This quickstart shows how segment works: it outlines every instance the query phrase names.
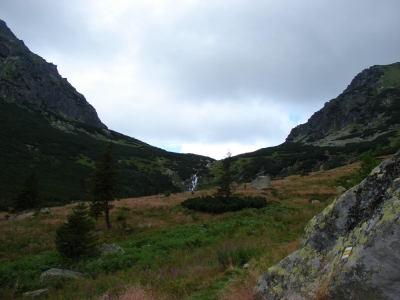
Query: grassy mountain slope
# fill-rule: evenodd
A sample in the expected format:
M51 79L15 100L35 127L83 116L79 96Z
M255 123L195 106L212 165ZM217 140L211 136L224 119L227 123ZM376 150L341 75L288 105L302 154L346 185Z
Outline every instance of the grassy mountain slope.
M93 126L85 123L63 119L58 115L38 108L28 104L23 105L2 99L0 103L0 112L2 116L2 123L0 127L0 176L1 180L0 199L4 208L11 204L12 200L18 193L31 168L37 169L43 199L54 204L68 203L70 200L87 199L86 191L89 187L88 179L93 171L93 165L99 154L111 140L115 144L116 160L118 161L120 189L119 197L131 197L149 195L170 191L174 192L186 190L185 180L193 174L197 173L206 177L208 173L208 165L213 159L196 155L172 153L146 144L136 139L125 136L114 131Z
M99 119L95 110L80 93L59 74L56 66L30 51L11 31L4 22L0 19L0 175L0 209L8 209L13 203L31 169L35 169L40 183L41 197L46 205L67 203L71 200L88 200L87 192L89 185L87 180L93 171L94 163L99 153L111 142L115 143L116 158L119 169L119 192L117 197L130 197L156 194L168 191L174 192L187 190L187 181L194 173L203 178L202 182L207 182L209 175L209 164L215 160L210 158L196 155L171 153L149 145L143 142L108 129Z

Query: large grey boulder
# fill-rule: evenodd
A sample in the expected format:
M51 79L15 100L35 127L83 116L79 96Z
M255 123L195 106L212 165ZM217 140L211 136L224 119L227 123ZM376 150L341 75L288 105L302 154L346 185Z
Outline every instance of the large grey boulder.
M250 183L251 188L256 189L267 189L271 188L271 180L270 176L258 176L257 178Z
M85 274L77 272L68 270L53 268L50 269L44 272L39 276L39 280L42 281L50 279L59 278L83 278Z
M327 299L349 299L376 300L399 299L400 291L400 177L400 156L399 152L390 159L380 164L365 180L339 197L320 214L314 217L306 227L300 249L266 271L263 275L258 278L254 291L255 299L312 299L323 296Z

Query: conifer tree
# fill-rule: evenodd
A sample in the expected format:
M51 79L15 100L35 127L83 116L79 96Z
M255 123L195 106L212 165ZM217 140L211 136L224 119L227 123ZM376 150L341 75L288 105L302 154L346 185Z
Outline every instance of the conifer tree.
M56 231L56 238L55 243L58 251L64 256L72 259L77 258L94 256L96 253L95 243L96 239L92 232L94 229L94 222L89 217L87 208L84 203L80 203L73 208L73 213L67 217L67 222L58 227Z
M111 224L109 214L110 211L114 206L109 203L114 200L114 199L117 188L117 176L116 166L113 160L114 151L113 150L113 144L110 142L106 149L100 154L100 158L95 164L95 172L93 173L92 180L93 187L89 192L94 196L94 200L90 204L90 209L92 214L96 220L104 213L108 229L111 229Z
M371 149L369 151L362 153L360 157L361 158L361 162L359 172L361 179L363 179L368 176L371 171L379 164L379 160L377 159Z
M232 193L231 186L232 179L231 178L231 163L232 159L231 157L231 153L228 151L226 158L222 161L222 173L220 177L218 182L219 186L217 192L217 197L221 198L224 202L228 201Z
M16 202L17 209L23 210L24 209L30 209L39 208L40 204L39 186L39 182L37 178L36 171L32 170L30 174L26 179L24 182L23 186L20 193L17 198L17 204Z

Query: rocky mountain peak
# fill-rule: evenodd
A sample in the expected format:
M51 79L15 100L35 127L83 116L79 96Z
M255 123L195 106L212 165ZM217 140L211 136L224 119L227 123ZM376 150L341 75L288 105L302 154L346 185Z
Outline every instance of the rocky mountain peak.
M354 77L354 78L349 85L344 91L343 94L347 93L354 90L364 87L369 88L373 88L377 91L379 91L382 87L381 82L380 84L379 80L383 75L384 77L384 73L382 70L379 66L372 66L371 68L365 69Z
M291 131L286 140L288 142L299 142L319 146L343 146L349 143L368 141L373 140L385 134L393 132L395 126L399 125L400 107L400 63L396 63L391 65L381 66L373 66L360 72L351 82L349 86L338 97L327 102L322 109L313 114L307 123L299 125Z
M46 62L43 58L31 52L22 41L18 39L7 26L4 21L0 20L0 97L4 100L10 100L22 103L30 103L45 110L49 110L59 115L65 119L80 121L102 128L106 128L99 118L95 109L86 101L85 97L81 94L64 78L58 73L57 66L51 63Z

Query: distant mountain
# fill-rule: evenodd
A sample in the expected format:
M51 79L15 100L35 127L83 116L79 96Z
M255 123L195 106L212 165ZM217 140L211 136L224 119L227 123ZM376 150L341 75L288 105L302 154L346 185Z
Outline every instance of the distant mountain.
M12 205L31 169L35 169L40 183L41 194L45 205L63 204L73 200L89 200L87 193L90 185L87 179L93 174L94 162L109 142L113 142L119 171L119 192L116 196L122 198L141 196L169 192L187 191L192 183L193 174L200 178L199 185L214 181L210 169L214 159L198 155L172 153L149 145L141 141L108 129L99 119L95 110L76 89L58 74L57 68L29 50L22 41L17 39L4 22L0 20L0 177L0 209L6 209Z
M373 66L363 71L356 76L344 92L336 98L326 103L322 109L317 112L309 119L307 123L300 125L293 129L285 141L322 146L343 146L348 143L368 141L374 140L384 135L388 136L398 130L400 122L400 63L396 63L391 65L381 66Z
M383 66L373 66L363 71L356 76L342 94L328 102L305 123L292 129L285 142L279 146L260 149L254 152L239 155L235 157L236 181L247 181L253 179L255 173L263 174L268 173L273 176L283 176L293 173L305 173L318 170L329 169L355 161L361 153L370 150L374 150L376 155L389 154L394 154L400 147L400 62Z

